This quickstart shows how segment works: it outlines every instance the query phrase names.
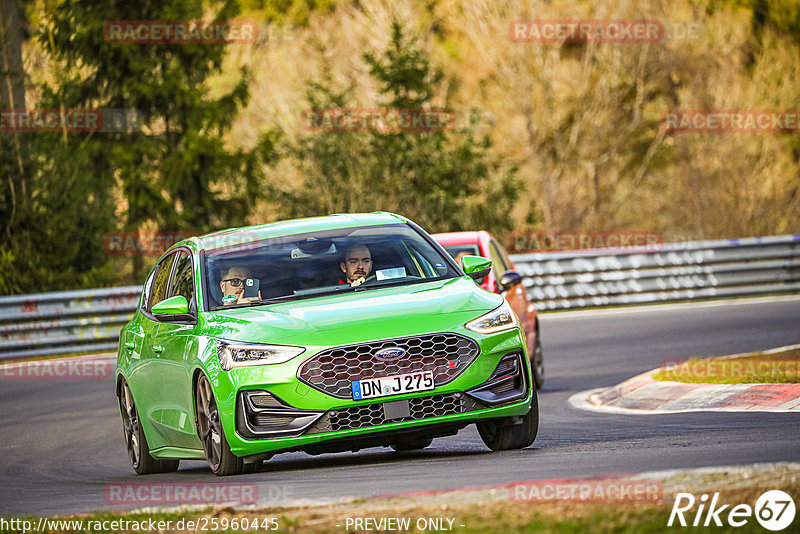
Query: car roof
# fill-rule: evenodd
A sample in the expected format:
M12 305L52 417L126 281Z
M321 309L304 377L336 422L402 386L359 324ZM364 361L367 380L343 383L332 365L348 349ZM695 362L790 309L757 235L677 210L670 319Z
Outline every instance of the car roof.
M247 241L251 241L315 231L332 230L343 228L389 224L405 223L409 220L397 214L386 212L335 214L327 216L295 219L245 227L232 228L188 239L202 249L209 250L231 246L233 239L237 237L246 237Z

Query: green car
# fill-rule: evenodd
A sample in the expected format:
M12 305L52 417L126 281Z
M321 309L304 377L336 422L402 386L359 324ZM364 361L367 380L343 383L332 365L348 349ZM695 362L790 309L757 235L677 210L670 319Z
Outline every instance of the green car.
M404 217L383 212L302 219L224 231L180 241L163 255L148 275L135 316L121 331L116 372L116 389L128 453L134 470L140 474L175 471L181 459L206 459L215 475L250 472L277 452L297 451L315 454L384 446L400 451L422 449L437 437L452 435L475 422L483 442L494 451L531 446L538 432L538 406L525 339L517 317L503 298L475 284L491 270L491 260L474 256L464 257L461 268L423 229Z

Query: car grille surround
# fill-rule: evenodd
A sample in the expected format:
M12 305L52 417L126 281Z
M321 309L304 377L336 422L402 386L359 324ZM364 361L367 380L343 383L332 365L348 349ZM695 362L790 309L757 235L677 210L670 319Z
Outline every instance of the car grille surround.
M377 378L423 371L433 371L435 388L448 383L457 377L478 357L480 350L477 342L464 336L452 333L439 333L376 341L337 347L325 350L311 357L300 365L297 375L298 379L315 389L337 398L346 399L352 398L351 381ZM394 360L382 360L374 356L376 352L397 347L405 351L404 355Z

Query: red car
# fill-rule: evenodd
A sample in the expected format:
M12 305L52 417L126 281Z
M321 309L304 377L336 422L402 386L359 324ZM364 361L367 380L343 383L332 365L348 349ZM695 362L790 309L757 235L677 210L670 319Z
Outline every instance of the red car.
M538 317L535 306L528 300L525 289L522 284L522 277L516 270L506 251L491 234L485 231L467 231L459 232L431 234L460 265L462 255L474 255L492 259L492 270L484 279L476 281L485 289L503 295L519 317L526 335L536 387L541 388L544 378L543 352L541 344Z

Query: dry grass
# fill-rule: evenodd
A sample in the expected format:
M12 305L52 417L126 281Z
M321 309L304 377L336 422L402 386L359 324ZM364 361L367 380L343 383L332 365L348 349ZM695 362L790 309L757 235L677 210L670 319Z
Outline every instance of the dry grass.
M800 166L792 153L792 134L663 134L658 127L662 113L668 109L795 109L800 106L800 95L788 81L800 77L800 54L787 38L766 32L762 51L755 65L749 65L747 53L752 47L749 13L741 9L723 10L709 16L703 6L687 0L615 1L600 4L570 1L475 0L468 2L441 0L428 11L419 3L366 0L355 6L343 2L332 14L312 15L307 28L299 30L285 43L232 50L229 65L249 64L255 73L251 103L238 119L230 140L245 145L252 143L259 132L277 127L291 139L306 134L300 127L300 114L305 107L305 84L328 70L339 87L353 87L354 106L371 107L381 101L360 57L366 52L380 52L387 44L390 21L401 20L449 76L436 103L463 113L474 107L483 113L475 131L490 134L495 143L492 155L503 165L518 165L525 189L515 211L518 230L532 228L521 217L534 204L541 220L533 226L542 229L651 229L706 238L787 233L800 214L800 196L795 194ZM697 39L649 44L593 44L583 47L509 41L509 22L524 18L559 19L615 19L648 18L698 22L703 30ZM301 178L292 162L285 162L269 178L287 188ZM256 217L258 222L271 220L267 205Z

